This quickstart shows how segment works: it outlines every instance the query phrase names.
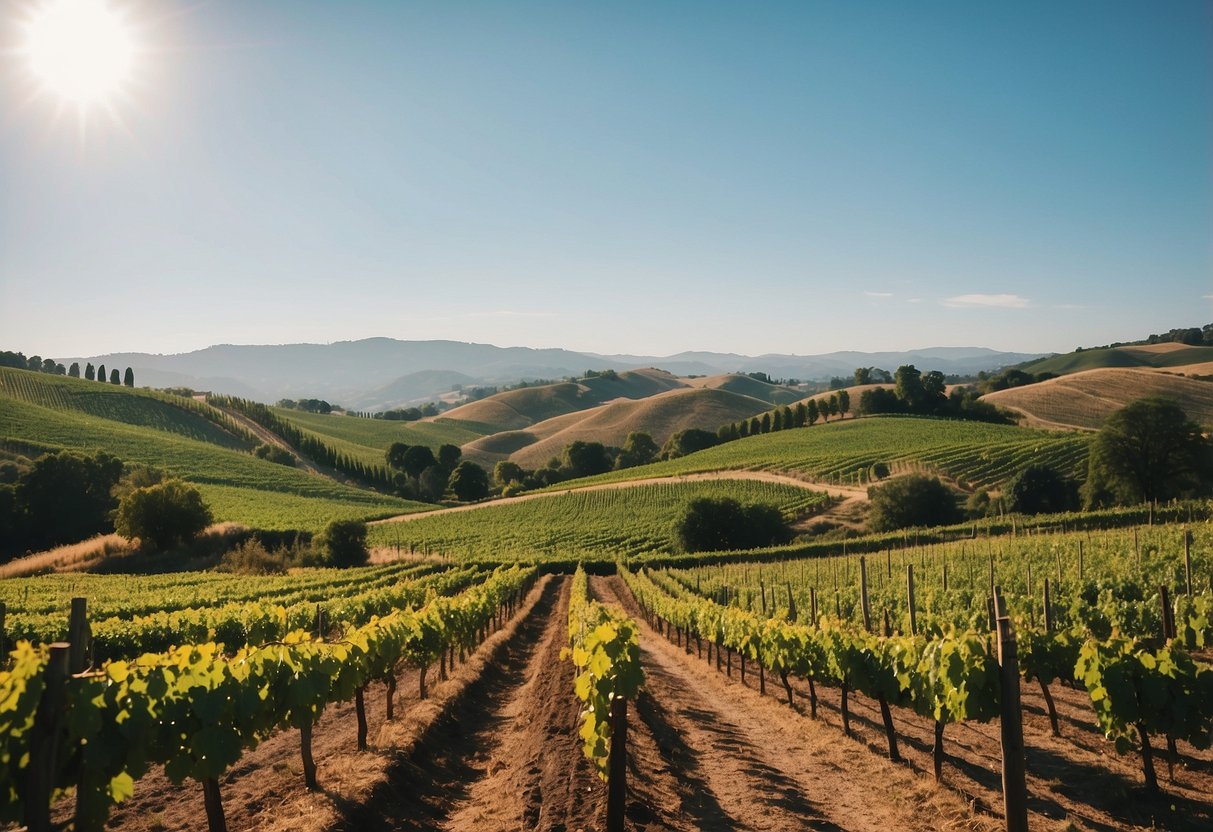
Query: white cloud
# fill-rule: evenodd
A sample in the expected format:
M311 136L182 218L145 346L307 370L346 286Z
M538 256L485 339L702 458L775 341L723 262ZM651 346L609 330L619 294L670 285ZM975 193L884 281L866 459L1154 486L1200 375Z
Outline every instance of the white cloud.
M911 298L907 300L907 302L913 304L917 304L922 302L922 298Z
M1209 300L1213 300L1213 294L1207 294L1202 296L1203 299Z
M869 297L876 298L890 298L894 296L892 292L888 292L864 290L863 294Z
M966 294L952 297L942 300L943 305L954 308L988 307L994 308L1019 309L1029 307L1029 300L1018 295L1012 294Z

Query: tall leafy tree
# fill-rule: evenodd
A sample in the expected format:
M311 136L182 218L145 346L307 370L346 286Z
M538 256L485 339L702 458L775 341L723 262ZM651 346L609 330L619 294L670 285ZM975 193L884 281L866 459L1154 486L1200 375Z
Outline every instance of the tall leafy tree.
M68 370L68 377L79 378L81 374L79 362L73 362L70 366Z
M411 446L402 442L395 442L390 445L385 454L386 461L389 467L396 470L404 470L405 465L404 461L405 455Z
M1086 503L1090 506L1152 502L1208 492L1213 481L1213 446L1204 437L1200 426L1187 418L1186 413L1175 403L1165 399L1152 397L1136 401L1109 416L1090 447L1087 482L1084 487Z
M806 425L813 426L819 417L819 407L816 399L809 399L806 405Z
M134 375L132 367L127 367L124 374L123 384L127 387L134 388Z
M439 447L437 456L438 462L445 470L452 471L459 464L462 454L461 448L452 444L444 444Z
M95 380L95 369L93 365L89 361L86 365L84 375L85 379L91 381Z
M866 385L872 383L872 368L868 367L855 368L854 375L854 385Z
M489 482L488 475L482 467L470 461L462 461L453 470L448 481L448 489L460 502L470 502L486 498L489 494Z
M895 376L895 395L913 411L918 411L926 401L926 392L923 386L921 372L913 365L902 365L897 370Z
M839 391L837 395L837 401L838 411L840 415L845 415L850 409L850 397L848 391L844 389Z
M98 365L96 381L104 383L107 378L106 373L106 369L104 364Z
M438 463L429 447L417 445L409 447L403 454L401 468L409 477L417 478L428 468Z
M119 371L117 368L113 368L111 371L109 380L111 384L116 385L121 384Z

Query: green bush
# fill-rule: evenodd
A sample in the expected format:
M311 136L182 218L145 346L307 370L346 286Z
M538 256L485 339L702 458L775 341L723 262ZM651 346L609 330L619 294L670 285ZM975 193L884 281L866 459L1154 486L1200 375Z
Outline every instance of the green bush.
M937 478L918 475L912 475L895 479L882 486L868 488L871 507L869 517L869 527L874 533L912 527L927 527L952 524L962 521L955 494Z
M212 522L211 513L196 488L178 480L171 480L155 485L130 491L119 503L115 524L117 533L128 538L137 538L143 543L160 550L191 541Z
M365 523L357 520L334 520L328 524L316 541L316 546L326 566L342 568L366 565L369 560L369 552L366 545L367 535L367 527Z
M700 497L690 501L676 525L676 535L679 546L686 552L750 549L780 544L790 540L791 532L778 507L766 504L743 505L731 498Z

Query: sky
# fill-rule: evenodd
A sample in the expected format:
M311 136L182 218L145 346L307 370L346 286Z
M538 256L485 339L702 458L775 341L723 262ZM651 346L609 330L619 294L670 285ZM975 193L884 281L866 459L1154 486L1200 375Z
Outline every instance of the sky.
M1213 321L1213 4L1206 2L733 2L306 2L302 0L100 0L122 14L137 48L126 85L103 106L81 111L35 85L24 48L28 20L49 0L0 1L0 348L61 357L121 351L182 352L217 343L327 342L381 336L654 355L699 350L762 354L973 346L1028 352L1065 351Z

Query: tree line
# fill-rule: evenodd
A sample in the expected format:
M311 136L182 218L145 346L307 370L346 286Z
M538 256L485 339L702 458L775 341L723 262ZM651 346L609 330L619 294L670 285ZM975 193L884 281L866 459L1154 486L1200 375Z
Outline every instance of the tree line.
M43 358L37 355L32 355L27 358L22 352L0 351L0 366L75 378L81 378L82 374L79 362L74 362L67 367L51 358ZM131 387L135 386L133 369L128 366L122 374L116 367L109 370L108 378L104 363L95 369L91 362L87 362L83 374L83 379Z

